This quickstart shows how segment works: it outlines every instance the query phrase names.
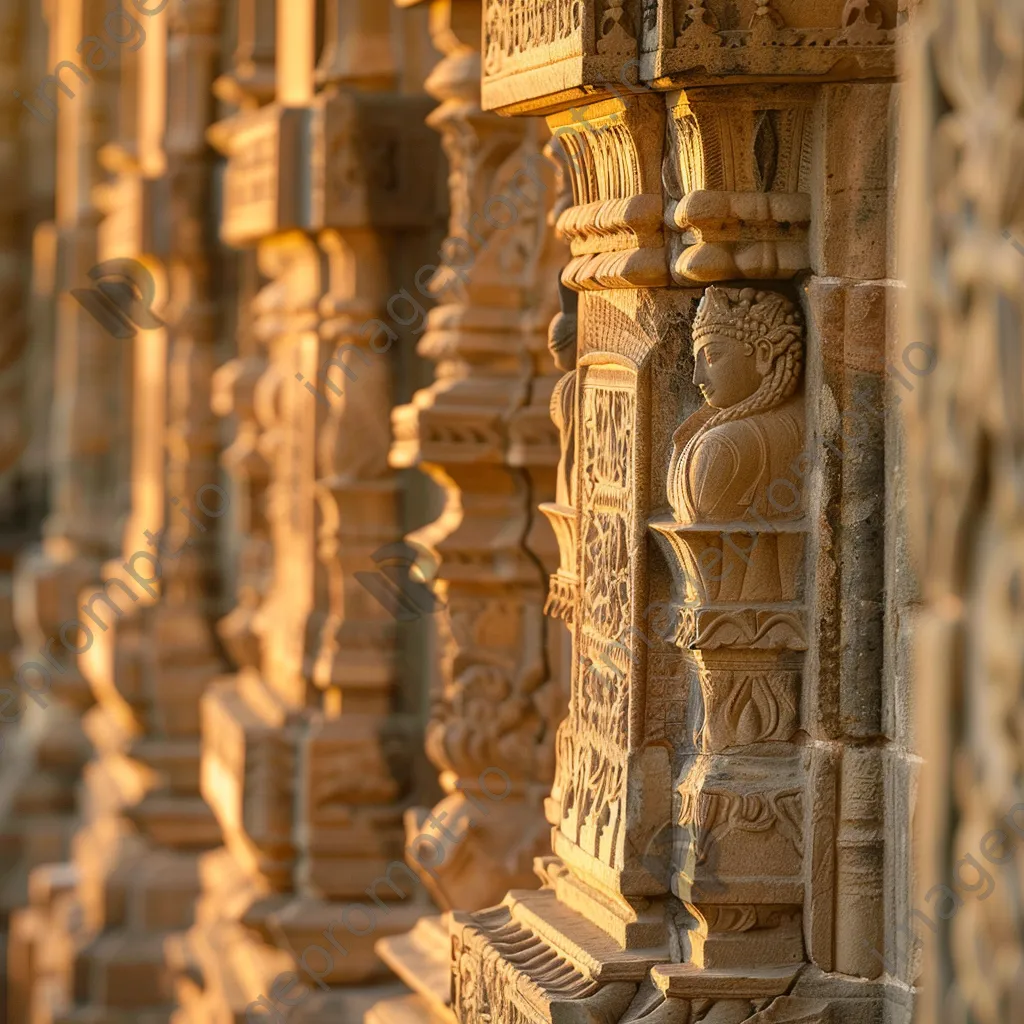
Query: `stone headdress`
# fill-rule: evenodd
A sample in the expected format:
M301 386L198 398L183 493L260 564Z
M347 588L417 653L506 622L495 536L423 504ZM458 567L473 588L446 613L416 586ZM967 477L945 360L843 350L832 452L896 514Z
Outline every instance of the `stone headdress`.
M779 293L711 286L707 288L700 302L692 327L692 336L696 345L712 334L728 337L743 344L750 355L756 342L766 341L771 345L772 355L771 369L755 392L746 399L729 408L720 410L704 424L703 430L727 422L748 417L779 405L793 395L799 385L803 364L803 318L795 305Z

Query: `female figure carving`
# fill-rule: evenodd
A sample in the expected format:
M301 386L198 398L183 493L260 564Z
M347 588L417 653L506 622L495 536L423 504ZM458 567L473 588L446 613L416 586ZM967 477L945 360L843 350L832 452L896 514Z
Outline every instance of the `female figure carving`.
M679 523L739 522L749 514L767 520L799 518L803 499L791 480L804 443L804 401L799 391L803 361L802 315L791 302L779 293L711 286L702 297L692 329L695 364L693 379L707 403L676 430L668 480L668 498Z

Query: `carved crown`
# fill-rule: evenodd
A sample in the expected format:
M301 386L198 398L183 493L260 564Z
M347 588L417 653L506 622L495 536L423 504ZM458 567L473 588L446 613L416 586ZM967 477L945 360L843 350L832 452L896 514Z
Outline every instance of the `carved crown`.
M753 342L764 339L775 345L793 338L801 338L803 330L803 317L795 305L779 293L760 291L750 288L737 289L711 286L705 292L700 302L692 327L693 342L712 334L723 335L740 341Z

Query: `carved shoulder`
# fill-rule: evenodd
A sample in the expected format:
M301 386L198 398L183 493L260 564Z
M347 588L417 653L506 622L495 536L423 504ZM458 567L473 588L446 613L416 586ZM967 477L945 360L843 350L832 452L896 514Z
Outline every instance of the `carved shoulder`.
M742 430L731 429L743 425L730 423L712 429L694 440L688 459L684 459L687 478L688 503L693 518L698 521L733 518L737 485L742 488L743 480L738 480L744 463Z
M669 498L680 521L708 522L741 520L752 507L763 512L764 492L773 474L780 475L784 466L798 454L802 438L800 432L794 429L792 412L788 411L777 413L725 422L702 433L691 428L689 438L683 447L676 446L669 476Z

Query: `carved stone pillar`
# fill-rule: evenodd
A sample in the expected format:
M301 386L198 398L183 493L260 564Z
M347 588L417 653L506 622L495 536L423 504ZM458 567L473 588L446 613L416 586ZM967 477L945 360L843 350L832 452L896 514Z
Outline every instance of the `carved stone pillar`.
M1024 30L1024 11L1015 3L939 2L923 6L907 48L907 72L900 138L901 268L908 286L895 365L903 374L889 385L905 417L906 449L899 452L904 469L908 545L920 580L912 643L914 731L907 759L923 758L917 785L914 875L907 858L897 867L899 880L916 882L886 934L885 959L888 973L918 987L915 1021L994 1023L1021 1014L1024 909L1017 883L1022 863L1024 746L1015 722L1022 700L1024 615L1020 588L1024 573L1024 503L1021 492L1024 390L1024 191L1020 178L1022 90L1021 59L1012 41ZM909 1004L893 1020L910 1021Z
M441 649L440 672L432 693L426 748L446 797L429 812L418 808L406 817L411 862L442 910L480 908L497 899L510 886L532 885L532 860L547 844L542 808L552 778L554 729L564 713L563 632L543 620L548 577L557 567L557 551L549 528L535 507L554 498L558 440L546 414L556 377L546 350L547 324L558 308L557 275L566 257L545 226L556 195L554 164L541 153L547 134L540 123L507 122L480 109L480 5L478 0L436 0L429 5L433 40L444 57L425 85L441 103L427 121L441 136L449 162L451 223L441 254L445 262L430 285L437 301L418 351L437 363L435 382L394 413L393 466L420 468L443 490L446 505L440 518L408 538L437 564L436 590L445 607L436 617ZM414 996L373 1008L373 1024L402 1020L451 1020L444 919L430 918L409 935L380 943L381 955L414 990Z
M203 894L196 926L173 951L183 1024L271 1013L289 1021L358 1020L368 1005L401 990L372 948L376 939L409 929L427 908L410 890L409 871L393 877L406 843L402 822L411 783L407 767L415 729L400 699L403 636L392 614L363 582L403 536L401 487L388 462L392 394L409 370L411 320L395 286L405 252L419 252L438 222L439 151L423 121L429 101L400 91L392 9L368 0L339 0L326 6L324 45L314 68L312 4L285 0L278 8L277 100L260 108L251 103L215 129L214 142L228 155L221 237L235 247L255 247L262 280L238 358L218 373L218 407L239 417L238 434L226 460L237 478L250 537L239 565L239 603L220 627L240 666L238 674L219 680L203 701L203 790L223 829L225 846L203 858Z
M891 737L883 728L882 602L884 486L881 382L887 338L887 220L890 197L888 85L859 81L892 77L895 6L829 3L810 10L797 4L652 3L567 3L530 11L505 0L486 5L484 104L508 114L543 112L566 154L575 203L558 221L573 250L562 281L579 294L576 364L552 403L564 446L559 498L545 507L562 545L555 610L574 627L569 715L558 732L556 781L547 808L553 854L539 861L540 892L510 892L497 908L452 917L454 1011L459 1020L689 1022L873 1020L886 998L870 949L884 921L884 769Z
M34 289L48 309L33 326L53 334L34 351L51 354L52 387L41 391L49 415L49 511L40 548L29 548L17 562L14 587L15 618L21 645L13 654L22 695L19 721L11 745L19 769L4 774L21 844L20 860L6 877L21 887L29 876L30 907L12 915L8 956L9 977L8 1008L12 1021L25 1020L42 977L65 977L70 957L60 924L61 900L71 889L74 873L63 863L75 821L75 788L90 749L82 728L82 713L94 700L76 659L79 591L99 581L101 564L118 550L120 521L128 506L125 473L130 425L125 342L110 335L71 294L73 289L90 286L89 272L99 259L99 203L93 191L103 176L98 152L112 137L120 61L117 53L87 73L62 72L74 85L69 96L44 83L45 76L89 35L101 32L106 9L92 0L47 6L48 50L30 79L19 82L30 137L52 130L56 135L53 228L36 234Z
M216 338L215 268L205 229L213 197L212 166L203 134L210 121L210 88L216 68L221 5L215 1L177 5L146 20L146 44L122 64L120 135L102 154L112 181L96 190L97 202L108 215L100 226L98 255L104 276L118 274L134 283L146 305L116 306L130 324L107 319L104 324L132 354L131 510L124 527L121 558L104 565L102 586L81 592L80 663L98 701L85 720L96 754L85 773L85 820L74 841L73 890L53 924L51 939L67 951L64 978L38 980L33 999L58 1015L168 1014L172 997L162 949L167 934L190 925L198 886L196 853L219 838L215 820L199 794L199 695L223 666L213 638L210 604L215 598L212 538L229 497L216 483L217 436L208 397Z
M42 851L31 849L30 821L31 805L24 782L34 758L19 740L20 696L14 674L20 667L13 601L13 571L16 552L37 539L43 512L42 501L45 467L39 464L39 455L45 452L45 436L32 438L44 420L31 402L41 396L46 403L46 383L39 379L48 369L46 355L54 339L43 336L34 320L35 304L31 301L33 258L32 236L38 217L52 217L52 176L35 183L31 177L33 166L24 161L25 146L33 143L52 158L54 148L20 116L23 112L16 93L36 74L45 50L36 36L38 14L22 0L0 2L0 75L2 79L0 116L6 129L0 142L0 315L5 326L0 341L0 510L0 690L5 702L0 718L0 839L0 1004L6 1006L7 936L10 912L27 902L27 874ZM45 189L51 190L47 210ZM63 852L58 848L43 855Z

